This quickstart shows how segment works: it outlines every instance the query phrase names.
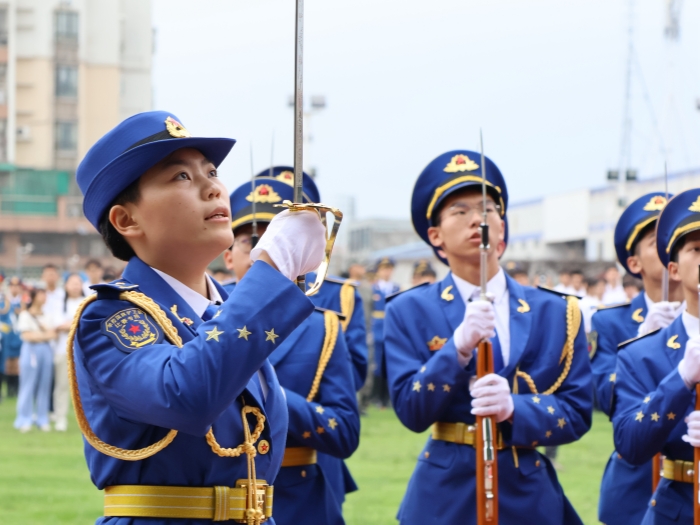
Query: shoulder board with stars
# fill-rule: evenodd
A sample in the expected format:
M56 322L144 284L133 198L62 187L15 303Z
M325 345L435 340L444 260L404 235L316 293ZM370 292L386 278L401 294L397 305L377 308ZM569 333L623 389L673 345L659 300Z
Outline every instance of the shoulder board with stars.
M316 305L315 310L322 313L325 312L331 312L337 315L340 320L342 321L346 320L346 316L343 314L334 310L330 309L323 308Z
M612 309L629 306L631 304L628 300L628 302L621 303L610 305L605 305L597 307L596 311L599 311Z
M130 283L123 280L118 280L108 283L102 283L90 286L90 289L95 290L96 292L113 291L111 290L120 291L125 291L138 289L139 285Z
M422 283L420 284L403 291L396 292L385 297L385 300L387 303L394 298L406 292L408 292L431 284L426 282L427 283Z
M357 287L358 285L357 281L349 279L345 279L337 277L327 277L323 280L325 281L343 285L344 284L349 284L352 286Z
M130 307L117 312L102 321L101 330L114 344L116 348L126 353L130 353L143 347L153 345L162 342L164 338L163 331L155 321L143 311L136 307Z
M660 331L660 329L656 329L648 333L622 342L618 344L618 350L636 341L640 340L656 333Z
M573 297L579 299L580 299L580 297L574 294L567 293L558 291L551 288L546 287L542 286L538 286L537 289L557 295L561 297Z

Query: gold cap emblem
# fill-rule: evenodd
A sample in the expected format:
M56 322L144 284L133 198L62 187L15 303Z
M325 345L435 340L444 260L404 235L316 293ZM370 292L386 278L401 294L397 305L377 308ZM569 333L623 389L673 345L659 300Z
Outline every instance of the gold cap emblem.
M436 335L431 340L427 342L428 347L430 351L436 351L441 349L447 341L447 338L440 338L440 337Z
M662 211L667 202L666 197L658 195L660 196L655 196L651 198L649 202L644 206L643 211Z
M281 201L283 199L275 191L272 187L266 184L260 184L262 185L256 186L255 190L249 194L246 198L247 201L251 202L255 201L257 203L276 203Z
M289 185L293 187L294 183L294 173L290 171L283 171L278 175L274 177L274 179Z
M169 116L165 121L167 131L172 137L177 138L184 138L191 137L191 135L187 129L180 123L171 117Z
M477 170L480 166L464 154L459 154L454 156L444 169L445 172L450 173L454 173Z
M700 213L700 195L693 204L689 207L689 211L693 212Z

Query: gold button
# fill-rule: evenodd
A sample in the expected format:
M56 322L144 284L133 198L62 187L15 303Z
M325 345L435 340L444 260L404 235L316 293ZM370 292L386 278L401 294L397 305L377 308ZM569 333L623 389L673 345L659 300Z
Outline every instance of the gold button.
M268 453L270 449L269 441L265 440L261 440L258 444L257 449L259 453L263 455Z
M426 458L429 458L430 453L426 451L424 454L425 459Z
M654 499L652 499L650 503L652 507L656 505L656 500Z
M304 477L306 477L306 471L304 470L301 471L301 476Z
M540 460L538 460L535 462L535 466L538 467L539 467L541 463Z

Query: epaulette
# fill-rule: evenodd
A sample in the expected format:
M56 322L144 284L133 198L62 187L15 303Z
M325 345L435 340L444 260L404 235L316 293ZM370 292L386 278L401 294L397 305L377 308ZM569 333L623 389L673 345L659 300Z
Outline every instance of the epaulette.
M618 344L618 350L636 341L640 340L657 332L661 330L660 329L656 329L645 334L622 342Z
M385 297L385 302L388 302L387 303L394 298L406 292L417 289L419 288L431 284L426 282L407 289L402 291L396 292Z
M348 284L352 286L356 287L360 284L357 281L349 279L345 279L337 277L328 276L323 280L326 281L331 282L342 285L347 283Z
M596 311L599 311L611 309L627 306L631 304L628 300L628 302L621 303L610 305L604 305L597 307Z
M122 280L117 280L109 283L102 283L90 286L90 290L91 289L97 292L124 291L137 289L140 285L128 283Z
M538 286L537 288L544 291L554 294L555 294L561 297L574 297L578 299L581 299L581 297L577 295L558 291L554 289L542 286Z
M345 321L347 317L343 314L334 310L324 308L317 306L316 305L315 310L322 313L327 311L336 314L341 321Z

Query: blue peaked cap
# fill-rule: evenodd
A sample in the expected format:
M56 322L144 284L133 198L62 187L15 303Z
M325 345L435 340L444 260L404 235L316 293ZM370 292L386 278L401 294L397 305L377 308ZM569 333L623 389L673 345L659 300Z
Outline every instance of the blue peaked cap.
M476 186L480 187L482 183L481 154L467 150L453 150L439 156L429 163L419 176L415 184L412 197L411 208L413 226L420 237L431 247L427 232L432 225L436 212L447 197L460 190ZM508 195L505 181L499 169L494 162L485 156L485 182L488 193L500 207L501 218L505 219L508 201ZM438 249L432 247L441 262L448 263L438 252ZM507 244L508 227L506 223L505 238Z
M667 267L674 247L683 236L694 231L700 230L700 188L695 188L681 193L670 199L658 218L657 229L657 252L662 263Z
M184 148L193 148L198 150L218 168L236 142L229 138L215 138L193 137L172 112L152 111L137 114L123 121L105 135L92 146L77 168L76 176L78 184L84 197L83 208L86 217L98 230L100 220L116 197L132 183L138 179L149 169L175 151Z
M627 265L627 258L633 255L633 250L636 244L640 239L640 235L647 226L654 225L667 203L665 193L659 192L652 192L637 199L627 207L618 220L614 234L614 244L618 260L628 273L639 279L642 275L631 272Z
M256 206L255 212L256 222L269 223L275 215L281 212L286 208L275 207L275 204L280 204L285 200L293 201L293 186L285 181L267 177L256 177L254 180L255 190L252 189L251 182L247 182L241 185L230 194L230 201L232 221L231 225L234 230L243 225L252 223L253 215L252 204L254 199ZM318 197L318 191L312 179L307 176L304 180L304 202L318 202L318 198L310 201L309 197L314 198Z

